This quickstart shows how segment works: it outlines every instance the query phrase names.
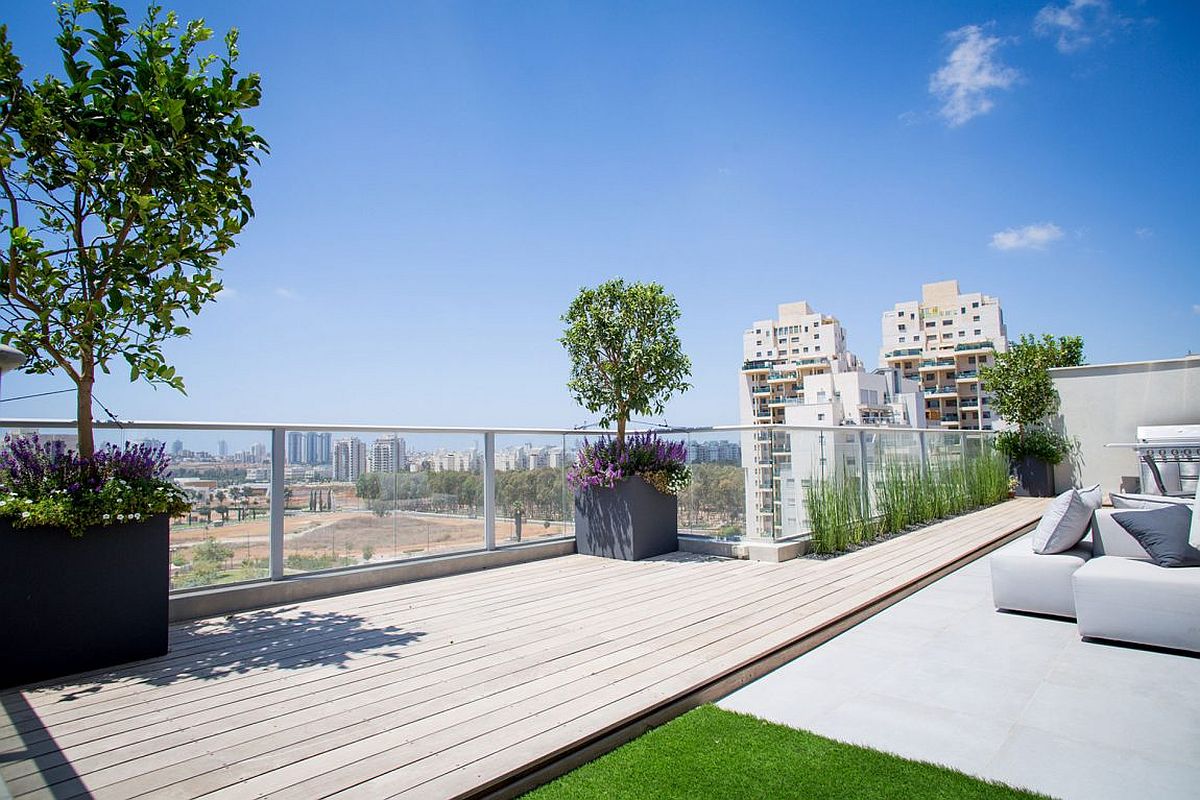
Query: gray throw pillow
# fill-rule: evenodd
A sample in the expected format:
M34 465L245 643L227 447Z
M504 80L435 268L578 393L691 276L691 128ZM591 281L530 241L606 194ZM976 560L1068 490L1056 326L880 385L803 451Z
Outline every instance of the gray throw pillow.
M1113 519L1141 544L1157 565L1164 567L1200 567L1200 550L1190 545L1188 540L1192 519L1192 510L1184 506L1173 505L1149 510L1118 512L1112 515Z
M1110 493L1110 499L1114 508L1119 509L1152 509L1175 505L1187 506L1192 504L1193 499L1158 495L1136 494Z
M1055 554L1065 552L1079 543L1086 534L1092 518L1093 510L1076 489L1071 489L1058 496L1047 509L1032 535L1032 544L1034 552L1040 554Z
M1093 511L1097 510L1102 506L1103 498L1103 492L1099 483L1090 487L1078 489L1081 498Z

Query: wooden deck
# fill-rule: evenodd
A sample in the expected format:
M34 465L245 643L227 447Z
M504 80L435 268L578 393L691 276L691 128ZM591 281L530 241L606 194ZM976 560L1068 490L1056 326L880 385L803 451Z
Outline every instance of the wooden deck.
M835 634L1036 521L1046 501L1021 499L933 526L831 561L799 560L776 565L681 555L636 564L570 556L175 626L169 655L111 673L80 676L64 684L0 693L0 777L13 797L254 797L430 798L516 792L702 701L724 693Z

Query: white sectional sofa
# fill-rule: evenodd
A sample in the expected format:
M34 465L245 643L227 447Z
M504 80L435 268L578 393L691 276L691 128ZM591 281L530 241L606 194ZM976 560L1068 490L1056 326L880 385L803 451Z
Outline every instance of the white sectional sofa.
M1112 514L1130 510L1103 508L1094 513L1089 535L1074 548L1059 554L1038 554L1019 546L1008 546L990 557L994 604L997 609L1036 613L1076 619L1080 636L1200 652L1200 567L1159 567L1139 542L1114 520ZM1200 544L1200 493L1192 503L1191 545Z

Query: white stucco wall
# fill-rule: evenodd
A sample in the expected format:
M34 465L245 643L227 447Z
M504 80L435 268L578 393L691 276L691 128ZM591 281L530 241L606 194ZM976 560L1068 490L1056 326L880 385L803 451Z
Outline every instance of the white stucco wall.
M1130 449L1104 447L1109 442L1135 442L1137 426L1145 425L1200 424L1200 355L1177 359L1061 368L1050 371L1061 400L1059 430L1079 443L1079 451L1076 457L1058 465L1055 472L1056 489L1100 483L1105 493L1120 490L1123 478L1137 478L1139 470L1136 454Z

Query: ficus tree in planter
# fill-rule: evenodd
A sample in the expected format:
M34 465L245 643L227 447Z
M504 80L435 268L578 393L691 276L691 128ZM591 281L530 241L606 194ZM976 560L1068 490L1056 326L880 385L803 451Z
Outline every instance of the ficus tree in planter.
M1058 409L1060 400L1049 372L1050 368L1076 366L1084 364L1082 337L1075 336L1054 337L1047 334L1037 337L1025 334L1005 352L996 354L994 365L981 367L980 374L983 389L992 394L992 404L1002 419L1016 427L998 433L996 447L1015 464L1029 458L1048 465L1057 464L1069 453L1070 443L1049 425L1049 419Z
M213 33L199 20L180 25L175 15L151 6L144 22L133 27L122 9L108 0L69 0L57 6L60 32L57 38L64 74L26 82L4 27L0 25L0 272L0 340L28 354L27 373L63 372L76 384L79 454L89 458L95 449L92 421L93 390L98 370L108 373L113 360L124 360L131 377L183 390L183 378L168 364L161 347L169 339L190 334L185 322L221 292L217 263L252 217L250 168L267 146L241 114L260 103L259 76L237 73L237 30L225 35L223 54L199 54Z
M568 386L575 400L591 412L600 414L600 424L606 426L615 423L617 447L624 446L626 426L632 414L661 414L671 396L689 389L691 361L683 352L675 327L681 313L677 303L658 283L627 283L621 279L614 279L579 292L562 319L568 325L561 340L571 360L571 375Z

